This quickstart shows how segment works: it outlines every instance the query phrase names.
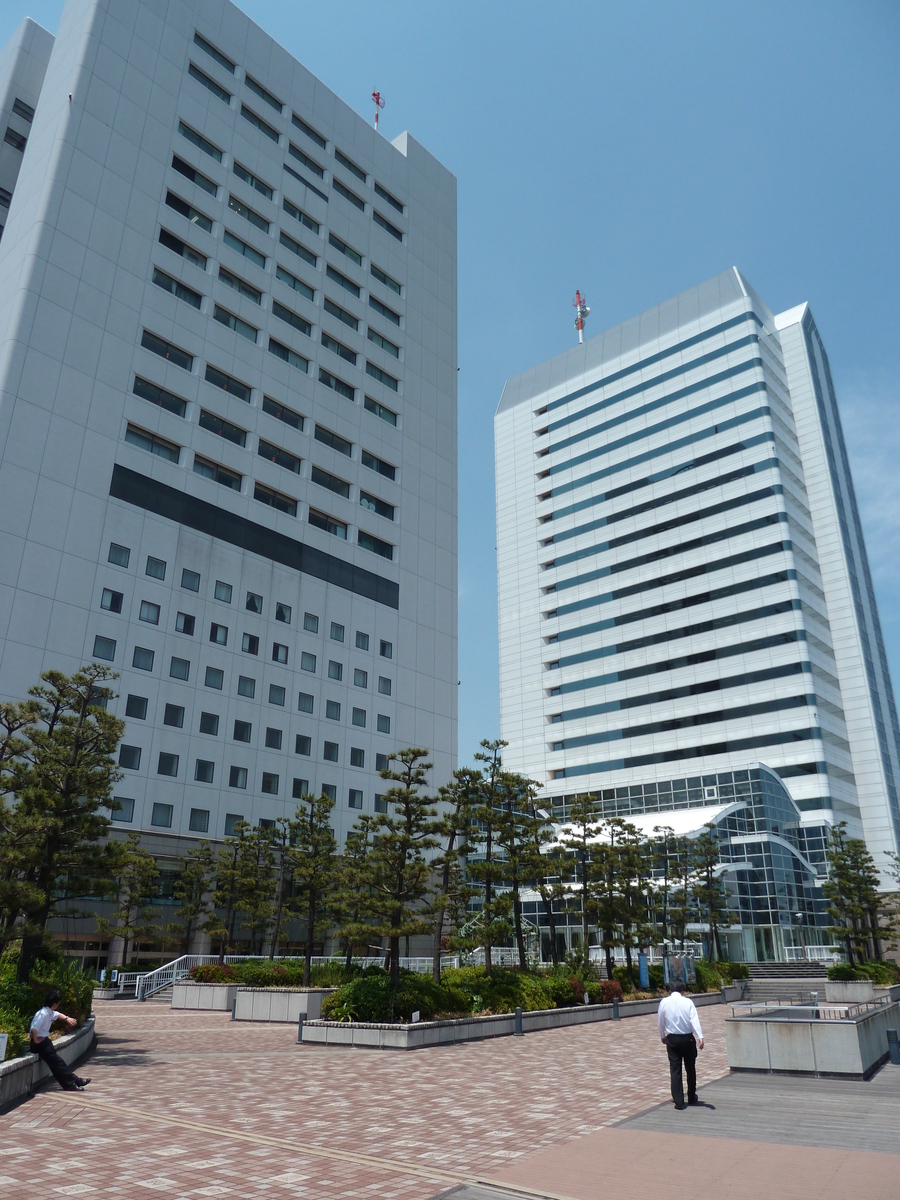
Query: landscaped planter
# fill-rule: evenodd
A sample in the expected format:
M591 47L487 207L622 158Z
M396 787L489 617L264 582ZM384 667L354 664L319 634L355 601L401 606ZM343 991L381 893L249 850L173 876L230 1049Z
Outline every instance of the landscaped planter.
M34 1053L28 1053L0 1064L0 1112L31 1092L38 1084L52 1075L49 1069ZM78 1062L90 1049L94 1041L95 1018L91 1016L82 1026L73 1033L54 1040L54 1047L66 1063L71 1066Z
M871 980L851 981L845 981L827 980L825 986L825 998L827 1002L851 1004L871 1001L875 998L874 985Z
M105 988L95 987L93 991L93 1000L114 1000L119 994L118 989L113 987Z
M208 984L189 981L180 981L173 984L171 1008L176 1009L231 1011L238 988L238 984Z
M234 1020L242 1021L297 1023L302 1016L306 1021L320 1018L323 1000L334 992L336 988L257 988L238 986L235 997Z

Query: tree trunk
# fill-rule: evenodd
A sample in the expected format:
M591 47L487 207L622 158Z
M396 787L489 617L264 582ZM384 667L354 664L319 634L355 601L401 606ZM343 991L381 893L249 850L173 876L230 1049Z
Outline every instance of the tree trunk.
M586 853L582 853L582 945L581 949L582 959L586 964L589 960L589 951L588 947L589 933L588 908L588 882Z
M635 985L631 947L626 941L625 948L625 952L628 978L633 989Z
M522 925L521 904L519 893L518 881L514 879L513 888L513 910L515 935L519 958L520 967L523 971L527 969L527 956Z
M307 925L303 977L303 986L310 987L311 969L311 960L313 955L317 898L315 890L310 887L307 915Z
M609 931L604 931L606 943L605 948L605 957L607 976L609 980L613 980L613 962L610 941L610 935Z
M877 908L870 911L869 915L872 937L872 942L875 959L880 960L882 957L882 943L879 935L880 927Z
M392 993L396 993L399 987L399 974L400 968L399 964L400 952L400 935L390 937L389 942L390 964L390 977Z
M558 965L559 959L556 938L556 930L555 917L552 907L552 897L548 899L545 888L541 888L540 891L542 902L548 921L550 933L550 946L551 960L554 966Z
M433 943L432 960L432 979L436 984L440 984L441 966L441 945L445 912L445 907L442 902L436 911L432 934Z

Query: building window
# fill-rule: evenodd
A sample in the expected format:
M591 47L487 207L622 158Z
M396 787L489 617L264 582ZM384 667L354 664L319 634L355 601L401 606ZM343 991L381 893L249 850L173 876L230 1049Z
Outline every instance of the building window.
M130 560L130 549L123 546L111 543L109 548L108 561L112 564L127 568Z
M210 364L207 364L205 370L205 380L229 394L235 396L245 402L250 404L252 391L250 387L237 379L228 375Z
M265 270L266 258L267 257L227 230L223 230L223 243L235 251L260 268Z
M247 783L247 769L242 767L231 766L229 776L229 786L233 788L246 789ZM227 828L227 817L226 819L226 830Z
M363 748L352 747L350 753L350 765L354 767L364 768L365 764L365 752Z
M227 645L228 632L228 628L223 625L211 622L209 638L210 642L219 645Z
M316 655L309 652L302 652L300 664L301 670L306 671L314 674L316 670Z
M199 732L213 736L217 736L219 729L219 715L206 712L201 712L200 717Z
M352 710L352 724L359 727L364 728L366 727L366 710L355 707Z
M259 643L259 637L245 632L242 636L242 651L252 655L258 655Z
M370 264L370 270L373 277L385 286L398 295L402 295L402 288L400 283L391 277L385 272L374 264Z
M358 266L362 266L362 259L361 255L333 233L329 231L329 244L335 248Z
M308 375L309 360L294 351L289 347L271 337L270 335L268 341L268 350L275 356Z
M179 728L183 728L185 711L183 706L167 703L164 710L164 724L168 726Z
M395 480L396 476L396 468L390 464L367 451L362 449L361 454L361 459L362 465L374 471L391 480Z
M209 829L209 819L210 815L209 810L205 810L192 808L190 811L189 828L190 832L207 833Z
M154 652L150 649L139 647L134 647L132 664L134 668L146 671L152 671L154 662Z
M140 764L142 751L140 747L133 746L122 744L119 748L119 755L118 762L121 767L131 770L140 770Z
M363 805L363 794L361 790L351 788L349 791L349 798L348 802L351 809L362 809Z
M303 626L305 630L314 634L318 633L318 616L308 613L304 613L304 619Z
M376 771L380 772L388 769L389 763L388 755L381 753L376 753Z
M342 664L331 659L328 664L328 678L337 681L341 681L342 677Z
M279 775L268 772L263 772L262 777L261 792L265 794L277 795L279 790Z
M194 358L184 350L158 337L147 330L142 331L141 347L146 349L166 359L179 367L188 371L192 370ZM183 202L179 201L179 211L188 216L193 215L200 217ZM172 193L167 195L167 203L171 205ZM211 222L207 222L209 229L211 229ZM201 220L207 221L207 217Z
M270 684L269 689L269 703L276 706L284 707L286 696L286 689L281 685Z
M300 474L301 459L288 451L260 439L258 445L257 455L296 474Z
M216 600L230 604L232 601L233 589L231 584L216 580L214 594Z
M393 426L397 426L397 414L379 402L368 396L364 398L364 406L367 411L378 417Z
M339 721L341 714L341 707L340 702L330 700L326 700L326 718L332 720Z
M156 802L152 805L151 825L166 828L171 828L173 817L173 805Z
M197 759L195 763L195 773L194 777L196 782L213 783L214 779L214 762L207 760Z
M241 447L246 447L246 431L240 427L209 411L201 409L198 423L200 427Z
M287 285L293 290L311 302L314 302L315 296L315 290L285 269L280 264L276 264L276 278ZM308 330L303 332L311 333L311 324Z
M173 463L178 463L180 455L180 447L152 433L143 430L128 423L124 441Z
M277 643L273 643L272 656L273 661L280 664L287 664L288 660L288 649L287 645Z
M190 62L189 65L189 75L219 99L225 103L230 104L231 98L231 94L221 87L211 78Z
M195 454L193 462L193 472L203 477L236 491L241 489L242 476L216 463L201 457Z
M374 223L389 233L392 237L401 242L403 241L403 235L400 229L394 225L381 215L378 211L373 209L372 216Z
M238 695L248 698L255 698L255 686L256 682L254 678L249 677L239 676L238 685Z
M181 585L183 589L195 592L199 592L201 578L199 573L185 568L182 570Z
M27 138L13 129L12 127L7 127L4 137L4 141L12 146L19 152L23 152L26 146Z
M310 508L308 518L310 525L323 530L346 541L348 528L346 524L326 514Z
M349 498L351 484L313 464L310 477L312 482L329 490L345 498Z
M392 687L391 680L385 677L379 677L378 684L378 690L380 694L391 696Z
M293 517L297 516L297 501L291 497L280 493L255 481L254 488L254 499Z
M114 613L122 613L123 593L104 588L102 592L100 606L101 608Z
M360 631L356 632L355 640L356 648L365 651L369 651L369 635Z
M243 816L239 814L232 814L228 813L225 818L224 831L226 837L235 836L239 825L244 822ZM244 771L244 782L241 786L246 787L246 771Z
M390 641L382 640L380 642L380 656L390 659L392 658L392 644Z
M152 276L152 282L177 298L188 303L199 310L202 302L202 296L195 291L179 281L155 267Z
M224 681L224 672L220 669L208 666L205 672L205 686L217 690L222 690Z
M145 720L147 716L148 706L148 698L129 694L127 698L125 713L126 717L134 719Z
M323 757L325 761L334 762L338 762L339 756L339 744L325 740L323 751Z
M147 601L142 601L140 606L139 619L143 622L155 625L159 623L160 609L160 605Z
M369 306L381 316L397 326L401 326L401 318L399 314L382 303L370 294L369 297Z
M183 417L188 406L184 400L148 381L136 377L133 388L134 393ZM162 227L158 236L159 243L188 262L205 272L208 264L208 258ZM158 282L155 273L153 282Z
M250 592L246 593L246 601L245 606L246 610L254 613L261 614L263 610L263 596Z
M148 556L145 569L145 574L150 577L160 580L165 580L167 567L166 562L152 556Z
M170 677L183 681L189 680L190 665L190 661L182 658L173 656L170 661Z
M295 754L306 756L310 756L311 752L311 738L306 735L297 734L295 737Z
M97 659L110 661L114 660L116 649L116 640L98 635L96 635L94 640L93 651L93 657Z
M29 123L33 121L35 109L16 96L13 106L13 112Z
M164 752L160 752L158 760L157 774L172 777L176 777L178 773L179 760L179 756L174 754Z
M279 234L279 241L281 245L288 249L303 261L313 267L317 267L318 259L316 255L287 234L282 230Z
M222 152L204 137L188 126L183 121L179 120L178 133L187 140L199 148L204 153L211 157L216 161L221 163L222 159Z
M370 327L367 329L367 336L368 340L395 358L399 359L400 355L400 347Z
M133 820L135 802L133 798L129 798L115 797L113 802L117 807L113 808L111 812L112 820L125 823L131 823Z
M383 795L376 794L374 798L374 809L377 814L386 814L388 810L387 801Z
M215 303L213 313L214 320L230 329L255 344L257 341L259 330L255 327L219 305Z
M357 332L359 328L359 320L346 310L341 307L329 298L325 296L324 303L324 310L350 328Z
M365 204L362 198L350 189L345 186L341 181L333 177L332 180L332 186L335 193L348 201L361 211L365 211Z
M391 725L390 717L386 715L380 714L377 717L377 732L382 733L389 734Z
M272 201L274 193L272 188L237 162L233 162L233 169L234 174L253 189L257 191L268 199Z
M395 506L389 504L379 498L372 495L361 490L359 498L360 505L368 510L388 519L394 522L396 510Z
M298 696L298 711L310 714L314 712L314 697L310 694L300 692Z
M284 305L277 301L273 301L272 308L272 314L306 336L310 336L312 331L312 326L310 322Z
M282 746L283 731L272 727L267 727L265 737L265 746L272 749L281 750Z
M184 634L188 636L193 636L195 628L195 619L193 615L177 612L175 627L177 632Z
M354 686L362 688L367 688L367 671L359 668L354 668Z
M370 534L360 530L357 535L357 542L363 548L391 561L393 560L393 551L394 547L389 543Z
M321 793L333 802L336 802L337 796L337 790L335 785L327 784L321 784Z
M316 440L330 447L336 451L348 457L352 457L352 443L329 430L317 424L315 428L314 436Z
M267 396L263 397L263 411L281 421L290 427L302 432L304 427L304 417Z
M291 606L284 604L280 602L276 602L275 617L276 621L288 624L291 624L292 610Z
M251 722L240 720L234 720L233 739L240 742L249 743L251 740L252 730L252 726Z
M196 45L205 53L231 74L235 74L235 64L221 52L217 49L197 32L195 30L193 40Z

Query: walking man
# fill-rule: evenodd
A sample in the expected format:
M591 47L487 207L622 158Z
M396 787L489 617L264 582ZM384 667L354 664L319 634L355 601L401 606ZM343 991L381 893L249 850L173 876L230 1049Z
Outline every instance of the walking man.
M73 1029L77 1024L76 1019L58 1011L61 995L58 990L53 990L46 996L45 1005L34 1015L30 1028L30 1039L32 1049L51 1071L63 1090L80 1090L90 1083L90 1079L78 1076L64 1061L54 1047L49 1035L52 1024L59 1019L64 1021Z
M660 1002L658 1012L658 1027L661 1040L666 1047L669 1061L672 1096L676 1109L682 1110L686 1107L684 1095L682 1066L687 1075L688 1104L694 1105L699 1104L696 1089L696 1060L698 1048L702 1051L704 1043L703 1035L696 1008L692 1000L683 994L684 984L675 981L670 987L670 994Z

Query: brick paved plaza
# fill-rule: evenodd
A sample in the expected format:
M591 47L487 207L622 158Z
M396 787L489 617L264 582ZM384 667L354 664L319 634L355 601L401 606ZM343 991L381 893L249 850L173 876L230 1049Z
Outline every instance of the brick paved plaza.
M98 1050L81 1071L94 1079L84 1094L64 1094L51 1084L18 1108L0 1117L0 1194L7 1200L78 1196L236 1197L245 1200L346 1197L427 1200L443 1192L475 1196L474 1181L576 1200L661 1189L672 1199L757 1196L759 1179L768 1178L767 1194L813 1200L863 1186L867 1200L896 1200L898 1158L891 1154L767 1145L726 1136L698 1137L713 1110L667 1111L682 1124L652 1128L611 1128L669 1099L666 1059L652 1016L409 1053L339 1050L297 1045L293 1026L236 1024L218 1013L175 1012L153 1003L97 1002ZM708 1044L700 1057L700 1084L726 1076L723 1019L729 1009L716 1007L701 1012ZM717 1085L717 1114L728 1104L719 1095L727 1081ZM772 1187L773 1163L778 1166L780 1187Z

